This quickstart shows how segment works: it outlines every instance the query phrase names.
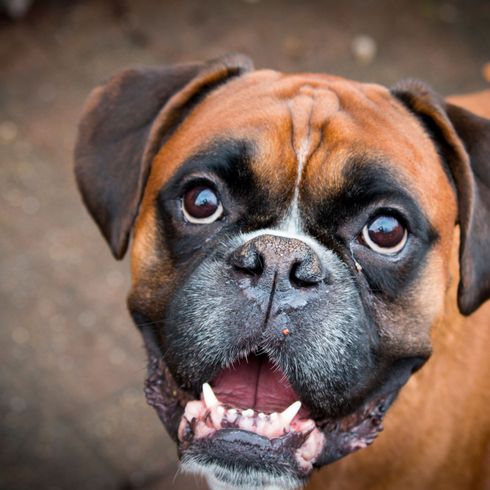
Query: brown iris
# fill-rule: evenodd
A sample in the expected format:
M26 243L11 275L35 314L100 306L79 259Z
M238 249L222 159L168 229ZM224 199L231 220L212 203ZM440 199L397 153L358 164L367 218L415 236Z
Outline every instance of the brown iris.
M377 252L387 254L393 254L401 250L405 245L407 238L407 231L396 217L387 215L380 215L374 219L364 227L362 235L365 242L370 248Z
M187 220L193 223L209 223L214 221L220 217L223 209L217 193L211 188L205 185L201 185L192 188L185 193L183 197L183 212Z

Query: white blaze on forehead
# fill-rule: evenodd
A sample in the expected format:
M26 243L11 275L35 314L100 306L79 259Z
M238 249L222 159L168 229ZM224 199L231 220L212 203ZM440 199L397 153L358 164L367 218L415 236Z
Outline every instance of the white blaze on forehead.
M300 94L288 102L292 126L292 143L297 162L297 174L291 204L279 228L290 233L302 233L302 227L299 208L299 197L303 174L305 166L308 161L321 144L323 135L323 126L330 115L339 109L339 102L337 97L333 92L326 89L305 85L300 90Z
M238 235L235 247L259 236L267 234L300 240L308 245L321 257L325 255L326 248L313 237L305 232L301 222L300 209L300 191L305 167L312 156L320 146L324 137L324 127L330 116L338 111L340 107L339 99L334 92L324 87L308 85L303 85L299 90L298 96L286 101L290 113L292 130L291 139L293 151L296 157L297 169L292 200L285 215L276 228L266 228Z

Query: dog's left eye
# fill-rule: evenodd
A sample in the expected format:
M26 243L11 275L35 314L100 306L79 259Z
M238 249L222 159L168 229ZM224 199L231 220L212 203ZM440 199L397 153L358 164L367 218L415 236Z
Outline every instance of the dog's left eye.
M398 219L393 216L387 215L379 215L364 226L362 233L362 238L365 244L375 252L386 255L394 255L403 249L407 241L408 235L407 229L402 225Z
M182 202L182 208L185 219L190 223L201 224L206 224L214 222L222 216L223 212L223 206L216 191L211 188L204 185L191 188L184 194Z

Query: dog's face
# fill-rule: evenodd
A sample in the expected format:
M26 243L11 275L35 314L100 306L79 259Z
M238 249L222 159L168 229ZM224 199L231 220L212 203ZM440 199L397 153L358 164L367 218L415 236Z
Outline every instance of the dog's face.
M431 328L444 319L444 303L450 279L448 266L456 223L460 221L463 234L461 308L468 313L488 294L488 286L475 290L474 264L464 257L472 243L469 231L475 220L475 200L461 189L475 184L468 157L446 112L437 106L431 93L416 94L402 87L393 93L382 87L318 75L284 75L269 71L250 71L242 57L200 67L184 67L156 108L147 102L143 129L123 152L126 142L117 137L109 144L115 161L132 161L132 170L124 171L119 193L107 176L119 182L114 164L101 178L97 146L104 122L122 115L104 109L104 93L93 96L82 126L77 151L78 178L86 201L118 257L123 254L134 218L129 308L144 337L150 360L145 394L178 444L183 464L229 486L295 488L316 468L370 444L382 428L382 417L410 376L431 354ZM106 89L114 110L114 94L124 92L124 77L117 92L113 86ZM92 196L105 186L105 202ZM124 130L119 119L119 129L126 139L135 134ZM156 86L163 82L152 72Z

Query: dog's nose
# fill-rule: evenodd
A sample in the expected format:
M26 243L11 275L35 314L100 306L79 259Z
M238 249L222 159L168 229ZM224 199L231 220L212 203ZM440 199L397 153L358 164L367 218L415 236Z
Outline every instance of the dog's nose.
M286 280L295 287L310 287L326 279L326 273L316 252L306 243L298 239L268 234L264 234L249 240L231 254L230 261L233 267L240 273L258 278L266 277L272 277L277 274L277 279L280 283Z

